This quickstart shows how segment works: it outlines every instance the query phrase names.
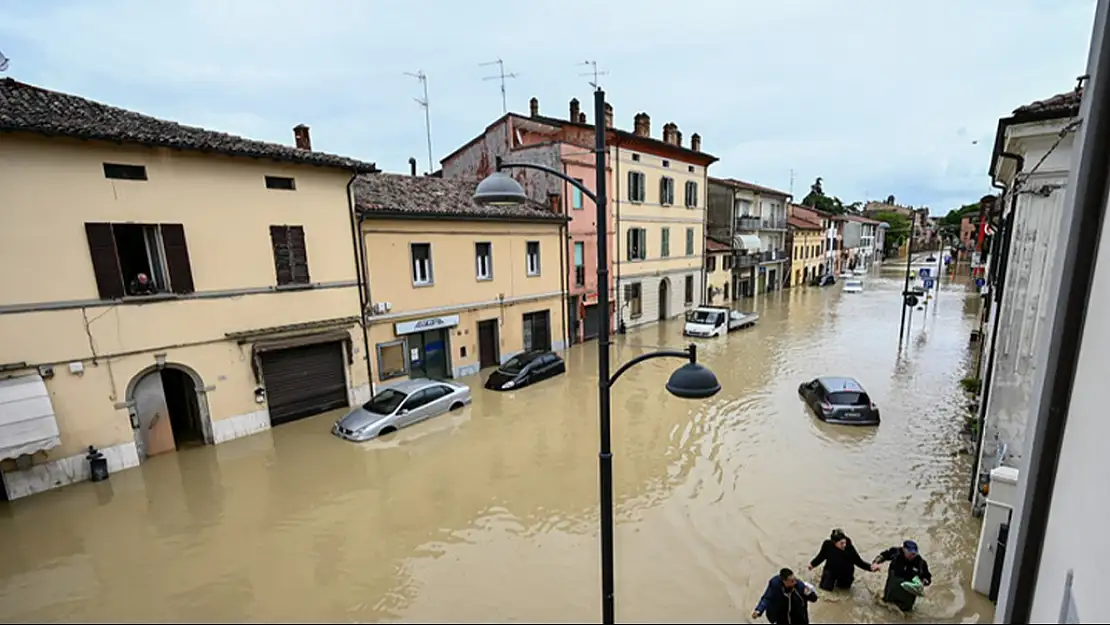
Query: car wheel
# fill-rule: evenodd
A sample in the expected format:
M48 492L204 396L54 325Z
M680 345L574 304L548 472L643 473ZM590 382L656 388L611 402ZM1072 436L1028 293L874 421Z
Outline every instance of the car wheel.
M454 411L462 409L465 405L461 402L456 402L451 405L449 409L450 411Z
M392 426L387 426L378 433L378 438L390 434L394 433L398 430Z

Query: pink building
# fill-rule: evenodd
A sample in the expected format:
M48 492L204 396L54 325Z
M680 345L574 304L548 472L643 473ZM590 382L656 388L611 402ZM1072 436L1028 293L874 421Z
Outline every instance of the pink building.
M582 181L591 191L595 191L594 127L576 99L570 100L567 120L540 115L538 99L531 98L529 117L513 113L506 114L489 125L484 132L441 160L442 176L480 179L494 172L496 158L501 157L504 162L527 162L544 165ZM532 199L550 204L569 218L567 244L563 254L567 303L567 325L572 343L596 338L600 327L596 258L596 205L570 184L542 172L518 169L506 171L519 181ZM605 227L610 238L609 277L610 302L615 302L613 295L614 223L611 205ZM613 190L611 165L606 172L608 189ZM608 107L606 126L612 129L612 110ZM610 319L615 308L611 304Z

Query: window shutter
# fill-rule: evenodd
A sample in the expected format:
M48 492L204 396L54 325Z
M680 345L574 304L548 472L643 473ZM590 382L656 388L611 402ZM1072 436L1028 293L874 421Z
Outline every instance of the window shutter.
M86 223L85 227L95 279L100 299L115 299L122 298L125 294L124 285L116 251L115 243L111 225L107 223Z
M626 260L634 260L634 251L635 229L629 229L626 234Z
M293 274L292 261L288 239L288 229L284 226L270 226L270 233L275 265L275 269L278 286L287 285L293 283Z
M187 245L183 227L181 224L162 224L160 228L170 282L172 291L179 294L186 294L194 292L194 285Z
M288 229L288 237L291 260L292 280L293 284L310 284L310 277L308 267L306 243L303 226L290 226Z
M667 187L666 183L667 179L665 177L661 177L659 183L659 200L660 204L667 204Z

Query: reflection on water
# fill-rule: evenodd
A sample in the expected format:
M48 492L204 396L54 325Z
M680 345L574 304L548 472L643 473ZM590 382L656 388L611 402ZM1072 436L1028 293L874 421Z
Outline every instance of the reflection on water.
M599 617L595 345L588 344L567 353L568 374L511 394L486 391L473 377L474 405L378 441L352 445L328 434L335 412L221 445L161 456L99 484L82 484L12 503L0 511L0 620L9 621L232 621L595 622ZM916 313L906 349L897 354L899 273L869 276L865 294L843 295L837 287L780 292L748 305L763 315L757 327L701 344L700 359L715 370L725 390L705 403L670 398L662 387L677 361L651 360L625 374L613 392L617 549L618 618L623 622L736 622L746 619L769 577L784 565L802 571L832 527L845 528L866 558L908 537L918 540L937 581L912 618L922 622L991 620L991 605L968 589L978 530L962 499L969 468L965 458L952 456L960 423L959 381L967 366L966 343L975 319L962 284L947 285L937 305ZM810 416L796 396L798 383L822 373L857 376L884 410L882 427L857 429L824 425ZM883 574L861 574L851 594L824 595L811 613L816 622L884 622L902 618L877 601ZM682 346L680 320L621 336L614 357L620 362L655 346Z

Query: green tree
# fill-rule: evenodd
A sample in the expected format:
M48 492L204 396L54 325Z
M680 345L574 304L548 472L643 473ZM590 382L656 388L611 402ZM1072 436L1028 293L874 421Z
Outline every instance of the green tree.
M885 252L888 253L901 245L908 237L910 232L911 224L909 217L896 212L880 212L875 214L872 218L878 221L887 223L890 227L887 231L885 237Z
M974 202L949 211L943 220L944 225L953 227L958 232L962 219L968 216L978 214L980 206L978 202Z
M811 187L811 191L803 199L801 203L802 205L828 213L838 215L846 213L847 209L838 197L825 195L823 191L823 179L818 177L815 182Z

